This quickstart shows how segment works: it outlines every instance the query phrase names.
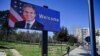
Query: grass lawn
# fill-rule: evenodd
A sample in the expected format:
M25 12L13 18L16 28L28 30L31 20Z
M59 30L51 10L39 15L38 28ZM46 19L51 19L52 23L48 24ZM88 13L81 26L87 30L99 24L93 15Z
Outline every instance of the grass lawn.
M18 52L19 50L19 53L23 56L41 56L41 50L42 50L40 46L38 44L36 45L22 44L17 43L5 42L0 42L0 45L7 46L11 47L17 50ZM61 50L61 45L49 45L48 48L48 56L62 56L66 51L66 49L67 45L62 45L62 49Z

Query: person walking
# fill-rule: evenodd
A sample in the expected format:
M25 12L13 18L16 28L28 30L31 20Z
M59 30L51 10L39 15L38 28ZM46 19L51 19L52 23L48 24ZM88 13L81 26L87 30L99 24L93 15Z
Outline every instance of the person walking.
M70 46L69 46L65 49L67 49L67 52L68 56L69 56L70 48Z

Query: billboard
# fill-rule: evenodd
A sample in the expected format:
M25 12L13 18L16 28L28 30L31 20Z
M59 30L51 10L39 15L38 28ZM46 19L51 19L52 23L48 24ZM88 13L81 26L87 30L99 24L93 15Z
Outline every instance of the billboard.
M60 12L50 9L39 6L32 4L28 3L18 0L11 0L11 4L9 16L9 25L11 28L15 28L30 29L42 30L53 31L59 31L60 29Z

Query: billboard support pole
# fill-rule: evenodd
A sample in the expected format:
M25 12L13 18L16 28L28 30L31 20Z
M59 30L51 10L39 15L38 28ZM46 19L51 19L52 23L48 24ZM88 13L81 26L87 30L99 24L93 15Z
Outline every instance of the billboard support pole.
M89 10L90 23L90 37L91 49L91 56L97 56L96 49L96 45L95 32L95 24L94 17L94 13L93 0L88 0Z
M48 56L48 31L44 30L41 32L43 32L42 43L42 56Z
M48 56L48 31L47 30L43 30L42 33L43 33L42 40L42 56ZM47 8L49 7L44 5L44 6L42 7Z

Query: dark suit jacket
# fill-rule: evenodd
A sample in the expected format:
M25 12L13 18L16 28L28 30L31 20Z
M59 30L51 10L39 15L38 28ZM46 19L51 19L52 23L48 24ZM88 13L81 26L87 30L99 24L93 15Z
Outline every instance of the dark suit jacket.
M43 29L44 27L42 24L37 21L35 21L31 28L32 29ZM26 21L20 21L16 22L14 27L17 28L25 28Z

